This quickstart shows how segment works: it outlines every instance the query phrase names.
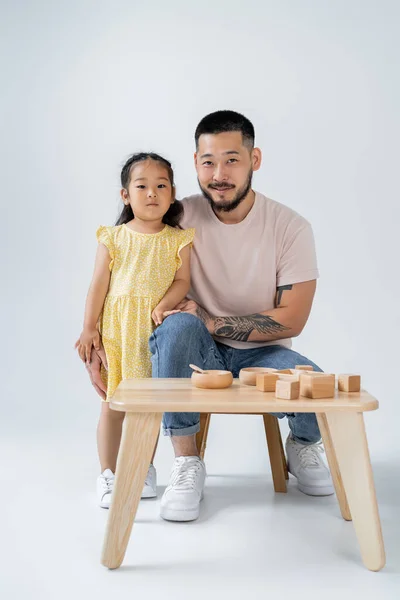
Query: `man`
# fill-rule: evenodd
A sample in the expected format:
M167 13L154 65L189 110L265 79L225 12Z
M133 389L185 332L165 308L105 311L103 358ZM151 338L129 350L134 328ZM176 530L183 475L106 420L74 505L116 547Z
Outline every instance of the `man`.
M308 359L291 350L291 338L299 335L306 323L312 306L318 274L312 229L306 220L289 208L270 199L252 189L252 175L261 167L261 150L254 146L254 127L247 118L233 111L218 111L203 118L195 131L195 165L202 194L184 199L183 228L195 227L196 234L191 263L192 284L189 297L178 306L181 312L169 317L154 332L150 339L154 377L190 377L189 362L206 369L228 369L236 377L242 367L292 368L298 364L312 364L315 370L321 370ZM197 519L206 475L204 462L199 458L195 435L199 430L200 415L196 413L165 413L163 419L164 435L170 435L176 456L169 483L161 502L161 517L174 521L188 521ZM299 490L310 495L331 495L334 491L330 474L321 458L320 432L314 414L277 414L280 418L287 416L291 432L286 442L286 448L289 471L297 478ZM90 367L92 381L99 391L102 385L99 373L100 358L95 353Z

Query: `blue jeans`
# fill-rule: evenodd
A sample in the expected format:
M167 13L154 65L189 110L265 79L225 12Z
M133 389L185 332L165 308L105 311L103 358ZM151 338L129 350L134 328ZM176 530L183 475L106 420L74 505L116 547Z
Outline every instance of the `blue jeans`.
M245 349L236 349L214 341L202 321L193 315L186 313L178 313L169 317L154 331L149 342L152 355L152 377L170 378L175 377L190 377L192 373L188 363L195 364L204 369L219 369L232 371L234 377L238 377L241 368L252 366L276 368L276 369L293 368L299 364L308 364L313 366L314 370L321 371L315 364L303 356L280 345L275 345ZM273 413L280 418L287 417L293 438L302 444L312 444L320 440L320 434L315 414L311 413ZM200 413L164 413L163 418L164 435L175 436L184 436L196 434L200 428Z

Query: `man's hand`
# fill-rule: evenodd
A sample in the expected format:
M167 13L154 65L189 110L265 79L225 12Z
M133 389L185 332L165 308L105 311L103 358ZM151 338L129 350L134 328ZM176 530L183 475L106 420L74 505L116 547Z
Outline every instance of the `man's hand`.
M85 363L86 368L90 378L92 384L98 394L102 399L106 399L107 386L103 381L101 377L101 365L102 363L107 371L108 367L105 350L100 340L100 346L98 350L92 348L90 357L90 361ZM77 348L79 344L80 340L78 340L75 345L75 348Z
M183 312L191 314L199 318L205 325L210 334L214 334L215 326L215 319L203 308L194 301L192 300L185 299L179 303L176 308Z

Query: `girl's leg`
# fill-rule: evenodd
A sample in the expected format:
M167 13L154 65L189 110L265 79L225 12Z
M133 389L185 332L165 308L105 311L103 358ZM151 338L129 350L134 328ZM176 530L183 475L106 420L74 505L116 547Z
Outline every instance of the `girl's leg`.
M97 429L97 445L102 474L108 468L115 474L117 458L122 434L122 429L125 413L119 411L111 410L108 402L102 402L101 408L101 412Z
M119 411L111 410L108 402L102 402L100 417L97 430L97 444L102 474L108 468L115 474L117 458L122 434L122 429L125 413ZM152 455L151 464L153 464L158 442L158 438Z

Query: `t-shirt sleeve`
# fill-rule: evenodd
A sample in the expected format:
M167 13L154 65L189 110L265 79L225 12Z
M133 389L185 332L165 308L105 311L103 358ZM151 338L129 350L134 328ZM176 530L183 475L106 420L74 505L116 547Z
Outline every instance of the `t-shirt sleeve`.
M180 253L183 248L188 245L192 246L194 238L195 232L195 228L190 228L179 232L179 236L177 252L176 259L177 257L177 269L181 268L182 262L181 258Z
M302 219L300 223L296 221L289 225L285 233L280 256L278 261L277 274L277 287L285 285L300 283L316 279L319 277L316 254L314 236L311 226L306 220Z
M111 260L109 266L110 271L112 270L114 262L115 256L115 247L112 234L112 227L100 226L96 232L97 242L104 244L107 248L109 252Z

